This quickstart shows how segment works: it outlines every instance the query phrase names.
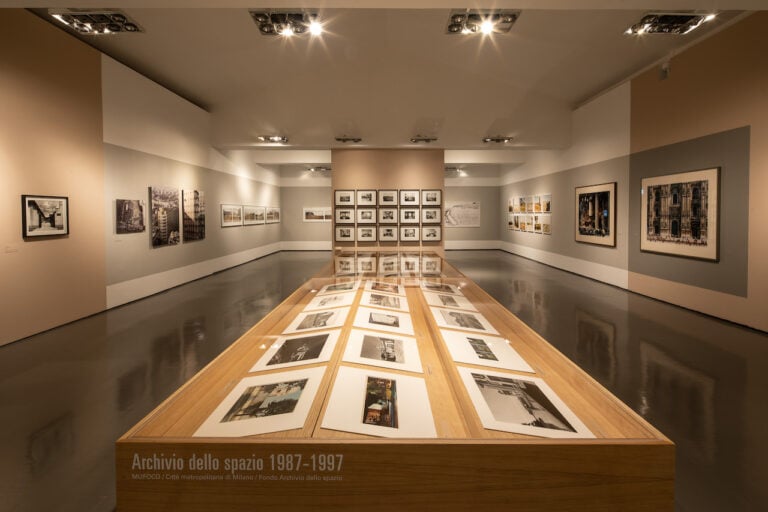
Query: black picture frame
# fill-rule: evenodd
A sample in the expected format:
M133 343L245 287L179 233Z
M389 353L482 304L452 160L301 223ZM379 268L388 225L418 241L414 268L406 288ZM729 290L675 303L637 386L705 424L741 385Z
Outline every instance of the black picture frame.
M64 196L32 195L21 195L22 217L22 238L53 237L69 235L69 212L68 197Z

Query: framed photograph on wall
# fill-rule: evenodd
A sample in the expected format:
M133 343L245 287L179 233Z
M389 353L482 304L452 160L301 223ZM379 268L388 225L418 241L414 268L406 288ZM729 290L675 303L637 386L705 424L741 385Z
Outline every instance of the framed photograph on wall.
M331 211L331 207L304 207L302 210L302 218L303 222L330 222L332 218Z
M377 206L377 190L357 190L356 193L357 206Z
M394 207L387 207L385 208L379 208L378 213L378 220L380 224L398 224L398 208Z
M357 208L357 224L375 224L377 220L377 212L376 208Z
M419 217L419 208L400 208L400 224L418 224L420 220Z
M398 235L397 226L379 226L379 242L394 242L398 241Z
M421 231L421 237L422 241L427 242L437 242L442 240L441 231L441 226L422 226Z
M180 196L178 188L159 186L153 186L149 188L150 196L151 234L151 242L153 247L160 247L179 244L181 240L179 213L180 209Z
M659 253L715 261L719 260L718 242L719 194L719 168L707 169L642 179L641 242L640 251Z
M205 204L205 195L203 191L197 190L182 190L182 214L183 242L188 242L205 239L205 227L206 223Z
M266 207L266 218L265 220L267 224L272 223L280 223L280 207Z
M242 205L220 204L221 212L221 227L231 227L243 225L243 209Z
M126 234L143 232L146 230L144 216L144 201L127 199L116 199L116 211L115 222L116 234Z
M401 241L405 242L410 241L419 242L419 228L416 226L412 227L406 226L401 226L400 231L400 237Z
M69 234L68 202L68 197L60 196L22 195L22 236L26 238L32 237L61 236ZM143 212L142 214L142 225L143 223Z
M355 242L355 237L354 226L344 227L335 227L335 242Z
M541 197L541 212L544 213L551 213L552 209L551 200L551 194L543 194Z
M265 224L266 218L266 208L262 206L243 205L243 225L258 225Z
M441 208L429 207L431 208L421 208L421 222L424 224L440 224L442 220L442 213Z
M378 190L378 202L379 206L398 206L398 190L387 189L385 190Z
M399 198L401 207L408 207L419 206L420 202L420 190L400 190L400 196Z
M444 213L445 227L449 228L472 227L480 227L481 223L481 205L479 201L469 201L465 202L447 202Z
M441 196L442 198L442 191L439 189L423 189L421 196L422 201L421 204L423 206L440 206L442 203Z
M339 206L346 207L355 206L355 190L336 190L334 194L334 202L335 206Z
M580 242L615 247L616 243L615 230L615 204L616 182L588 186L576 187L575 191L576 221L575 241Z
M335 208L335 220L336 224L355 224L355 208Z
M371 226L367 227L357 227L357 242L373 242L377 241L377 234L375 226Z

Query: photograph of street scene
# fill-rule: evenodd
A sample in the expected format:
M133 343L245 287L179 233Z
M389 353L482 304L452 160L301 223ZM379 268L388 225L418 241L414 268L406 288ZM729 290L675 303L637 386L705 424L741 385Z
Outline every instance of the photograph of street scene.
M404 352L403 341L399 339L381 336L365 335L362 342L360 355L362 358L399 363L405 363L405 356Z
M394 428L398 428L396 381L392 379L367 377L366 390L362 422L366 424Z
M467 340L474 351L480 359L498 361L498 359L491 349L484 340L478 338L466 337Z
M329 336L329 332L324 334L287 339L268 362L268 366L272 365L316 359L318 358Z
M221 423L284 414L293 412L309 379L302 379L271 384L248 387L222 419Z

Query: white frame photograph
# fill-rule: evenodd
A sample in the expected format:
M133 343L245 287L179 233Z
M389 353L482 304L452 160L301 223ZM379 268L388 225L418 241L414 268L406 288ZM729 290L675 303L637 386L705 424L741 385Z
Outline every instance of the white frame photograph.
M265 220L265 224L281 223L281 211L280 207L266 207Z
M242 205L228 204L220 204L220 213L221 227L234 227L243 225L243 209ZM225 220L229 215L232 219Z
M355 208L348 208L335 208L335 224L355 224L356 218Z
M322 428L388 438L433 438L437 437L434 421L425 382L423 378L343 366L339 368L321 424ZM366 415L365 405L368 392L368 378L394 382L395 405L390 408L396 411L397 425L393 427L365 423Z
M330 331L279 337L268 347L263 355L250 370L250 372L257 372L265 370L281 369L326 362L330 360L341 332L340 328ZM286 362L281 362L283 357Z
M421 212L421 220L422 224L437 224L439 225L442 221L442 209L438 207L422 207ZM428 218L429 213L433 215Z
M529 373L535 373L534 369L526 362L510 344L508 340L500 337L440 329L440 332L454 362ZM473 345L472 341L481 342L485 347L477 343Z
M404 287L400 284L387 281L373 279L367 281L363 290L378 293L384 293L404 296L406 295Z
M348 256L344 256L338 255L334 257L334 270L336 275L354 275L356 272L356 258L354 255Z
M377 270L377 256L358 256L357 261L357 270L359 274L375 274Z
M332 216L331 207L304 207L302 210L302 218L303 222L314 223L318 223L331 222Z
M243 211L242 218L243 216L243 225L262 225L266 223L266 208L262 206L242 205ZM253 220L249 220L248 216L252 216L255 218Z
M417 223L416 225L400 226L400 241L405 242L418 242L419 240L420 230Z
M500 334L482 314L477 312L446 308L436 307L432 306L430 309L437 324L441 328L483 333L486 334ZM473 321L473 325L462 325L462 321L466 322L471 320Z
M356 237L355 236L355 229L354 225L343 225L335 227L335 236L334 240L337 242L354 242ZM348 235L345 233L349 233Z
M361 280L349 281L344 281L340 282L330 283L326 285L319 289L316 295L320 296L324 295L349 292L357 290L361 284Z
M372 189L361 189L356 191L356 204L358 207L363 206L377 206L377 191Z
M488 429L549 438L591 438L595 437L584 424L541 378L459 367L458 370L467 391L474 405L483 426ZM535 426L528 423L545 421L542 416L549 417L561 422L549 409L550 407L568 423L572 430ZM495 394L490 390L484 395L473 374L479 377L486 377L486 381L500 385L506 382L514 391L503 390ZM532 402L540 406L531 410L547 413L538 415L531 414L529 407ZM525 392L527 407L523 405L517 396ZM531 391L520 390L519 384L528 385ZM532 397L535 388L539 390ZM508 420L498 418L506 416ZM545 399L548 404L541 404ZM544 396L538 398L539 393Z
M478 311L476 307L464 296L451 293L445 293L422 291L423 295L428 305L432 306L455 309L474 311Z
M442 205L442 190L438 189L423 189L421 192L421 206L438 206ZM433 199L433 194L436 196Z
M398 229L397 225L389 225L381 226L381 224L378 228L379 232L379 242L397 242L399 238L398 235Z
M442 241L442 235L441 226L438 225L434 226L431 225L421 226L421 240L424 242L438 242Z
M302 311L314 311L334 308L352 306L355 300L356 295L356 291L349 291L351 292L317 295L308 302Z
M377 242L377 229L375 225L368 225L362 226L358 225L357 230L357 242Z
M463 296L463 294L458 286L444 282L436 280L422 280L421 284L421 288L424 292L428 292L450 294L461 296Z
M378 271L379 275L384 275L399 276L399 255L396 253L392 254L379 254L379 266ZM393 228L396 234L397 230L398 229ZM381 234L380 237L380 241L386 241L381 239Z
M418 207L420 204L420 191L417 189L401 189L399 196L400 207L409 207L407 208Z
M355 199L355 190L334 190L334 206L339 206L347 208L356 206Z
M438 275L442 275L442 258L438 256L428 256L424 255L421 259L421 271L423 275L434 274Z
M379 224L387 224L394 225L398 224L399 217L398 208L396 207L380 207L378 210L378 220ZM386 217L384 219L385 214L392 214Z
M207 418L194 434L194 437L238 437L303 428L326 369L326 365L318 367L247 377L241 380ZM245 394L249 388L301 381L307 379L295 406L291 412L260 417L223 422L224 417L228 415Z
M386 310L363 307L358 307L353 323L354 326L359 328L390 332L400 334L413 335L414 333L411 318L409 313L392 310ZM396 318L397 323L392 322L388 323L375 321L379 318L386 320L395 320Z
M420 223L419 208L400 208L399 213L399 220L401 225L406 224L412 224L417 225Z
M402 254L400 260L400 268L402 273L408 275L418 275L421 270L421 261L419 255L417 254L410 255L406 254Z
M377 224L377 208L359 208L356 210L357 214L356 216L358 224Z
M295 319L286 327L282 334L302 333L320 330L325 330L342 327L346 320L350 310L349 307L331 309L316 311L303 311L297 315ZM322 321L322 325L315 325L318 321Z
M399 203L398 198L398 190L394 189L382 189L378 191L378 202L379 206L398 206ZM392 199L388 200L390 195L391 193Z
M396 311L410 312L406 296L404 296L377 292L367 291L362 294L360 302L360 306L378 308Z
M417 340L412 337L378 333L363 330L351 329L343 356L343 361L360 364L387 368L418 373L424 373L420 359ZM378 353L378 357L373 356Z

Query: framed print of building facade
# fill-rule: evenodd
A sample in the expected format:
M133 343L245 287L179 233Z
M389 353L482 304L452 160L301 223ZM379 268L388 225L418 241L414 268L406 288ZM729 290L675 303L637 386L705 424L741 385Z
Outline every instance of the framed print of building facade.
M616 243L615 228L615 210L616 182L575 188L575 216L576 220L575 235L575 241L580 242L615 247Z

